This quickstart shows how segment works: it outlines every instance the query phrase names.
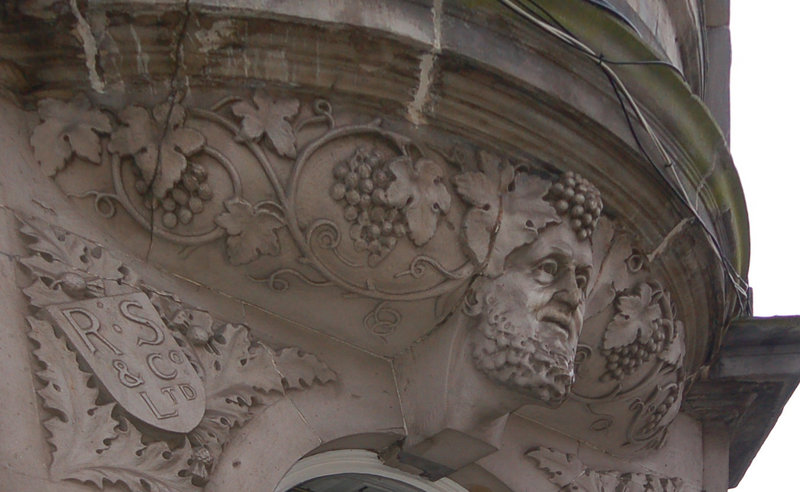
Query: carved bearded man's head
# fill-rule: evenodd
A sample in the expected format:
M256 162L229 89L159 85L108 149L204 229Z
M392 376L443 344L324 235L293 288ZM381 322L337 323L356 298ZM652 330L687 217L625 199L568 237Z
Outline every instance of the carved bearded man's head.
M537 231L535 239L513 249L504 258L501 273L485 280L476 288L477 304L481 311L474 342L473 357L477 368L494 381L546 404L556 405L565 399L575 377L574 368L578 339L582 328L584 304L592 271L592 256L590 238L602 209L602 202L597 188L575 173L566 173L559 181L551 186L544 198L559 216Z

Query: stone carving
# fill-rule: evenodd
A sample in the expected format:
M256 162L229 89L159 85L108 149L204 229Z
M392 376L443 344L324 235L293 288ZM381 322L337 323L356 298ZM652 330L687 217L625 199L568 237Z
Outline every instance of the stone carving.
M225 259L250 279L278 292L286 292L296 281L315 287L339 287L346 295L373 299L375 308L358 316L366 332L387 342L400 330L406 302L433 300L436 323L450 317L469 285L471 305L466 309L478 318L471 351L475 366L493 381L552 406L570 397L597 419L587 425L594 433L625 426L626 443L658 447L681 399L682 383L683 329L667 291L650 271L651 257L638 250L618 222L602 216L603 202L596 188L576 173L566 172L556 179L542 169L458 142L446 152L418 135L414 139L361 116L335 119L332 104L320 99L311 101L258 89L246 97L232 95L202 106L183 100L156 105L133 102L119 112L81 97L67 103L46 99L39 104L40 123L30 141L48 175L72 172L71 160L99 163L96 173L110 173L112 189L89 189L74 196L93 197L96 211L111 219L120 207L154 235L180 245L196 247L224 239ZM566 244L566 254L554 260L545 245ZM35 284L28 288L47 297L64 293ZM610 404L622 404L623 421L608 417ZM47 155L57 137L64 146L55 157ZM677 384L678 397L673 401L663 391ZM560 272L574 286L562 290ZM99 279L89 279L86 288L97 290ZM460 242L462 254L445 248ZM582 346L577 367L579 336Z
M656 492L688 492L692 489L685 485L681 478L666 478L654 474L638 473L624 473L616 471L596 471L587 467L574 455L557 451L551 448L537 447L525 454L534 461L539 469L545 473L549 481L558 487L559 492L575 491L580 492L615 492L619 491Z
M175 187L182 178L188 166L188 158L201 150L205 142L204 136L195 130L185 127L186 111L180 104L167 102L156 106L152 111L137 105L128 106L117 115L122 124L113 131L107 150L122 157L131 156L142 178L137 180L136 189L140 194L150 195L163 202L168 199L167 194L171 193L171 208L165 207L165 217L172 217L170 208L174 210L175 202L186 201L177 199L186 195L186 190ZM177 195L172 191L181 191ZM167 222L162 215L162 221Z
M81 96L68 103L52 99L39 100L38 110L44 122L35 128L31 136L36 158L41 164L46 175L52 176L62 169L73 156L77 156L95 164L101 164L101 155L100 134L109 134L111 130L111 123L107 115L93 107L86 97Z
M656 282L650 283L642 282L629 292L620 294L615 301L616 314L604 333L603 344L607 372L602 375L601 379L620 379L631 374L644 363L655 357L669 364L676 364L682 354L682 343L674 343L682 332L680 321L675 321L675 308L672 304L668 293Z
M476 260L486 261L488 278L475 285L476 310L472 314L480 313L473 351L476 366L494 381L522 392L548 404L558 404L564 400L575 377L574 367L578 340L583 322L583 307L592 270L592 255L588 239L602 208L599 192L580 176L569 173L551 187L550 182L536 177L492 169L503 188L499 195L477 198L480 193L486 194L486 185L493 182L486 173L470 173L457 180L459 193L467 197L475 207L466 217L463 232ZM503 221L487 231L487 227L497 220L495 209L502 211ZM494 167L495 162L483 155L484 168ZM494 232L487 238L485 232Z
M67 338L109 393L128 413L153 426L167 431L186 433L198 425L205 409L205 394L199 377L179 348L173 336L169 333L145 294L134 293L63 303L47 307L45 311L49 319Z
M119 205L139 223L158 237L183 245L200 246L225 237L228 261L233 265L249 264L264 256L282 255L281 236L288 236L296 248L302 269L281 268L259 277L278 290L288 289L290 277L315 285L337 285L354 294L390 301L434 298L451 290L471 276L475 268L467 262L454 270L443 265L447 262L422 254L408 259L412 274L428 277L429 287L399 290L382 287L373 278L380 274L358 270L377 268L402 239L417 247L425 246L436 234L439 221L450 211L451 199L444 169L406 136L381 128L379 119L368 124L337 126L331 105L325 100L314 101L310 108L295 98L279 97L258 89L250 98L227 97L206 109L171 100L151 107L132 103L120 111L92 105L83 95L68 103L45 98L40 105L41 124L35 128L31 141L38 159L48 175L56 175L76 154L110 169L113 190L89 189L73 196L95 198L95 208L103 217L113 218ZM297 206L298 195L319 190L304 191L306 175L321 167L329 169L329 198L342 207L342 215L304 216ZM242 169L204 133L208 129L191 121L205 122L226 133L225 147L240 146L260 164L267 185L242 183L243 172L251 177L252 171ZM91 138L91 153L82 146L73 153L65 150L55 159L46 155L53 139L66 134L61 127L78 128ZM291 171L287 179L276 163L289 160ZM358 143L345 155L339 149L342 141ZM71 109L65 117L51 111L52 107ZM406 272L380 272L388 278L402 277ZM322 150L334 147L335 160ZM353 279L352 271L368 279ZM257 201L244 197L261 194ZM349 245L341 240L349 236Z
M30 338L38 344L34 354L43 367L36 373L45 385L39 391L44 407L53 413L44 423L49 431L54 456L50 471L53 478L92 482L101 489L104 481L125 483L131 490L163 491L194 490L207 481L234 427L245 425L257 409L288 392L335 380L335 374L314 356L291 347L275 351L252 339L248 327L219 322L205 312L185 305L171 295L149 288L101 247L37 219L24 220L20 230L29 239L30 256L20 259L34 280L24 291L35 310L28 318ZM99 384L88 384L93 377Z

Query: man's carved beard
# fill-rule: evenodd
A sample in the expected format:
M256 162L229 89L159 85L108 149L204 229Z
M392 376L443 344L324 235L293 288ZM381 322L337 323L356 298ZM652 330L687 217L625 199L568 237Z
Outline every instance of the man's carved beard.
M545 402L556 403L563 401L574 380L574 364L576 347L569 345L566 334L563 330L536 320L536 314L528 311L523 300L524 294L505 287L499 282L488 282L481 291L483 314L477 326L473 356L477 368L496 382L524 394Z

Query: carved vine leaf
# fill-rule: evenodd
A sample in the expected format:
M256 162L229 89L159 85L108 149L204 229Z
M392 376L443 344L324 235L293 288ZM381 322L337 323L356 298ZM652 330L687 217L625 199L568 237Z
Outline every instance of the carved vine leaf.
M415 245L421 246L427 243L434 235L437 227L438 216L446 214L450 207L451 197L443 181L444 173L440 166L430 159L421 158L414 162L409 157L399 157L388 164L389 168L396 178L389 186L386 191L386 201L391 205L402 210L409 227L409 235Z
M584 472L584 467L583 463L571 454L563 453L550 448L542 447L537 447L527 453L526 456L534 460L539 468L547 473L548 479L561 487L565 487L571 483Z
M283 156L292 158L296 157L296 138L292 126L289 122L299 111L299 101L295 99L276 99L259 90L255 92L253 99L255 106L245 102L238 102L232 106L233 113L242 118L240 132L241 137L251 140L257 140L264 136L272 143L278 153Z
M616 230L612 222L605 217L600 217L591 238L592 244L594 273L591 277L587 290L588 294L584 317L588 319L602 311L612 303L620 290L629 287L631 276L636 274L640 270L632 271L628 266L628 261L634 254L629 236L623 232Z
M537 177L523 174L515 177L513 190L502 196L502 218L493 249L490 253L490 257L486 270L489 275L496 275L502 272L504 260L514 249L534 241L538 236L538 231L550 223L557 223L561 220L556 211L544 198L550 186L550 182Z
M186 118L186 110L179 104L164 103L155 107L151 113L143 107L135 105L128 106L118 114L122 125L113 132L109 146L109 150L122 156L132 156L146 183L151 183L152 193L159 198L163 198L181 178L183 172L187 166L187 157L199 152L205 143L205 137L197 131L183 126Z
M617 298L617 306L618 312L611 321L603 337L603 347L607 349L624 346L632 343L638 338L645 340L649 339L661 315L661 310L656 299L652 287L646 283L641 283L633 295L622 295Z
M294 347L290 347L279 351L275 357L275 362L280 373L283 377L283 382L284 388L288 390L295 389L303 389L310 386L316 381L322 384L332 381L336 379L335 373L331 370L325 364L312 354L306 353L299 349Z
M498 157L482 151L479 155L479 167L482 172L466 172L454 177L453 181L456 191L463 200L472 206L465 216L462 232L467 249L475 264L480 265L488 258L491 236L496 226L500 207L501 194L508 191L508 185L514 180L514 168Z
M551 184L547 181L527 174L516 175L513 166L492 154L483 151L479 155L479 172L467 172L456 176L453 180L457 192L471 207L465 216L462 232L464 242L473 261L478 265L484 265L489 276L501 273L504 260L511 251L536 239L539 230L552 222L561 221L556 211L544 198Z
M42 123L33 130L30 140L34 150L34 155L41 165L43 170L47 176L53 176L65 167L69 159L75 154L98 165L101 160L101 146L99 134L109 134L112 129L108 116L93 107L85 96L79 96L69 102L64 102L54 99L42 99L37 106Z
M45 368L36 373L46 386L38 391L46 407L58 415L45 421L44 425L50 433L49 441L54 447L50 475L56 479L70 479L93 483L102 489L104 480L124 483L133 491L154 491L163 492L196 490L187 479L179 476L179 472L188 466L189 449L187 444L171 452L165 443L155 442L148 445L142 444L140 433L129 423L124 430L117 428L117 423L112 416L113 404L97 405L98 389L88 386L90 375L80 370L74 353L68 349L64 340L57 338L50 323L31 317L27 317L30 328L29 336L40 346L33 353Z
M272 212L268 210L255 208L248 202L242 199L236 198L223 203L227 212L222 213L216 217L215 221L217 225L225 229L228 235L226 242L228 256L231 263L235 265L246 264L258 258L261 254L276 255L280 254L280 245L276 230L283 226L283 222Z
M682 322L675 320L674 330L676 334L666 349L658 354L659 359L669 365L676 366L681 366L685 351L684 330Z

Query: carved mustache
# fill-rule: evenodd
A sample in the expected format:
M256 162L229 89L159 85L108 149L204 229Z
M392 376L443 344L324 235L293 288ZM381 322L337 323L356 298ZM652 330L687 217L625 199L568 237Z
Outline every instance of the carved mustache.
M568 304L552 298L550 301L540 308L535 313L537 321L551 323L563 329L567 336L571 336L573 329L573 325L576 323L575 316L578 311L577 307L574 307Z

